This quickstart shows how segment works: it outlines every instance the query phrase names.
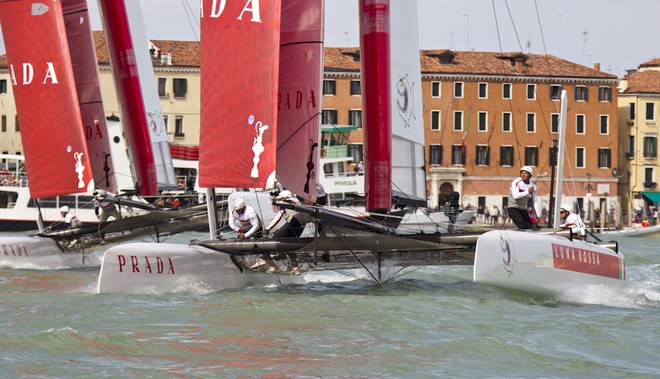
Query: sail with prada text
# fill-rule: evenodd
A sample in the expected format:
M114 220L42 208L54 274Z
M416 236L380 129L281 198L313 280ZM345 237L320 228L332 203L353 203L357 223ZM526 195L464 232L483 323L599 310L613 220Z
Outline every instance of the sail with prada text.
M74 75L87 148L89 153L89 158L96 187L113 193L117 193L115 170L110 151L110 138L108 133L100 86L96 53L87 4L87 0L62 0L65 25Z
M277 129L277 105L281 4L279 0L264 2L242 0L227 2L203 2L201 9L201 88L199 180L202 187L265 188L267 180L275 171L275 157Z
M61 1L39 2L20 0L0 2L0 22L5 42L6 52L26 163L31 198L42 198L89 191L94 188L90 159L86 145L75 82L66 34Z
M323 0L282 0L282 7L279 73L277 156L276 166L277 178L284 187L301 197L312 200L316 200L316 183L320 168L319 164L320 148L318 143L321 120L320 114L321 110L320 98L323 72L323 15L324 7Z

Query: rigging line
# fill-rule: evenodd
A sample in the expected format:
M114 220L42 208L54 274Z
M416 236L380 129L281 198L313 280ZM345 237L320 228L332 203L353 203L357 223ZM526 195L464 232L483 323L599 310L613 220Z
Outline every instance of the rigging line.
M546 59L546 63L548 70L548 74L552 77L552 71L549 57L545 41L544 36L542 25L540 19L540 13L538 9L538 5L536 0L534 2L536 11L539 28L541 35L542 42L544 50L544 55ZM571 161L570 160L570 155L567 149L564 149L565 160L568 165L569 171L570 176L573 177ZM569 189L566 191L576 197L577 191L576 186L576 182L572 179L571 184L572 188L573 186L572 193ZM555 106L558 111L561 103L555 102ZM567 188L570 185L567 182L566 184Z
M542 38L544 49L544 56L546 64L548 71L548 75L552 77L552 73L550 60L548 55L543 36L543 31L540 19L540 15L537 4L536 0L534 2L538 22L540 31ZM537 91L535 85L534 92L537 104L539 105L539 110L541 114L541 119L547 131L549 136L552 137L552 132L548 124L548 120L545 116L545 114L540 102ZM556 112L559 112L560 102L554 102Z
M197 25L193 25L193 18L190 16L195 14L190 6L190 5L187 0L182 0L182 4L184 8L184 12L188 21L188 23L194 36L195 40L195 41L199 43L200 39L196 32L195 26L200 30L200 25L198 21L196 24Z
M502 47L501 38L498 20L496 10L495 4L495 0L491 0L493 12L495 20L495 23L497 35L499 46L499 50L502 55L503 48Z
M521 156L521 146L517 131L516 124L516 117L514 117L514 112L513 105L512 96L509 96L508 101L511 118L510 121L511 125L510 126L513 133L515 140L517 148L518 147L517 151L519 166L521 162L524 162ZM497 20L497 14L495 6L494 0L492 0L493 11L496 22L496 29L498 38L499 50L501 55L504 56L502 45L500 32L499 28L499 24ZM508 5L505 0L510 19L513 25L515 31L515 24L511 15ZM505 69L509 68L506 63L504 59L501 59L502 65ZM519 46L520 44L519 40L518 38ZM517 30L516 33L517 36ZM522 46L521 49L522 52Z
M341 234L336 231L332 226L333 225L329 225L325 226L328 227L334 232L336 236L342 243L346 248L354 257L367 272L372 278L376 283L380 283L380 282L366 265L348 245L344 238L342 238Z
M514 34L516 35L516 39L518 43L520 50L520 52L524 54L524 53L516 27L511 13L509 5L507 0L505 0L505 4L509 15L510 21L511 19L512 26L514 30Z
M312 120L318 116L321 116L322 114L323 113L319 112L313 115L306 120L285 140L275 149L278 150L290 141L293 137L295 135L305 127L305 125L312 121Z
M516 114L514 113L512 97L510 97L508 102L509 102L511 113L511 129L513 133L517 147L518 147L517 151L519 166L523 164L524 160L521 157L521 145L520 140L518 134L518 129L516 126L516 121L514 121L518 118L513 116ZM519 110L518 108L518 113L520 113Z
M353 143L352 143L350 139L350 132L343 132L338 129L336 125L336 124L329 122L329 123L325 125L330 125L339 133L340 133L343 138L347 141L349 146L354 147L358 145ZM368 160L367 158L364 154L364 150L362 150L361 153L362 161L366 163ZM328 118L321 113L322 121L329 121ZM379 170L378 173L382 175L386 174L386 172L382 170ZM395 186L396 188L396 184L391 180L390 179L390 184ZM322 148L324 142L322 141L321 140ZM408 198L408 194L403 193L407 196ZM399 189L400 190L401 189L397 187L397 189Z
M538 7L537 0L534 0L535 9L536 9L537 20L539 27L539 31L540 31L543 48L544 54L546 58L547 61L548 73L551 77L552 76L552 72L550 62L548 57L547 48L544 37L543 28L541 23L540 14Z
M447 103L444 120L443 124L440 126L441 130L441 141L446 139L444 137L445 131L445 130L449 130L448 126L447 125L447 118L449 117L451 109L452 101L452 99L449 99L449 101ZM443 130L442 125L445 125L445 127Z
M543 124L550 137L552 136L552 133L548 124L548 119L546 119L544 111L539 98L538 93L536 89L536 86L534 86L534 93L536 100L536 102L539 106L539 111L541 114L541 119L543 122ZM556 109L558 112L558 104L555 104Z
M574 178L573 174L571 161L570 154L566 148L564 148L564 152L565 166L567 166L569 171L569 177ZM568 188L569 184L567 181L564 181L564 185L565 185L567 190L567 194L577 197L576 181L575 180L571 180L571 184L573 188L571 193L571 191L569 187Z

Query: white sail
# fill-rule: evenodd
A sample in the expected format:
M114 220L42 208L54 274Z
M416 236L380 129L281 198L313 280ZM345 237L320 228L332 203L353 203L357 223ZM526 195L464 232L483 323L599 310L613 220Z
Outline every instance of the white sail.
M169 143L163 118L163 113L161 107L151 58L141 9L138 1L126 1L126 8L133 45L136 49L135 54L142 94L150 136L159 187L166 186L176 186L176 180L173 167Z
M390 45L392 124L392 172L393 190L398 191L424 199L426 198L424 143L424 128L422 114L422 98L419 38L416 2L407 0L391 0L391 41Z

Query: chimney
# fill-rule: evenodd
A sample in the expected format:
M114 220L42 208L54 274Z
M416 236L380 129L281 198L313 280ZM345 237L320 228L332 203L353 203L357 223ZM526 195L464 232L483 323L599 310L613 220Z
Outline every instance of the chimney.
M519 59L516 59L515 63L516 71L518 74L522 74L522 65L523 61Z
M601 66L600 63L594 63L594 68L595 70L599 71L601 70Z

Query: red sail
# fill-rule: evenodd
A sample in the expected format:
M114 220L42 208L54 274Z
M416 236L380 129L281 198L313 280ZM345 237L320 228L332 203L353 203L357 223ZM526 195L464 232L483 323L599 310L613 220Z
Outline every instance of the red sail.
M158 185L156 169L149 131L145 116L146 112L141 91L135 52L135 48L146 48L146 46L138 47L133 47L126 8L123 0L100 0L99 4L105 29L109 54L115 80L126 139L130 147L140 194L144 196L158 195Z
M16 105L27 169L31 198L43 198L92 190L94 184L85 141L66 35L61 3L55 0L46 4L29 1L0 2L0 18Z
M249 1L215 2L202 2L201 13L201 99L200 156L199 161L200 187L225 187L264 188L268 177L275 171L275 147L277 128L277 105L280 25L280 0L264 2Z
M361 63L362 69L362 76L363 114L365 134L364 146L365 160L365 190L367 210L391 209L391 130L390 53L389 47L390 31L390 7L389 0L360 0Z
M86 0L62 0L63 11L73 69L88 152L96 187L115 193L117 192L117 185L115 181L114 168L110 153L110 144L100 86L96 53Z
M280 62L278 108L277 153L277 178L284 187L305 198L312 200L316 198L316 184L319 167L320 146L318 146L319 130L321 123L321 96L323 57L323 0L282 0L282 13L280 49Z

